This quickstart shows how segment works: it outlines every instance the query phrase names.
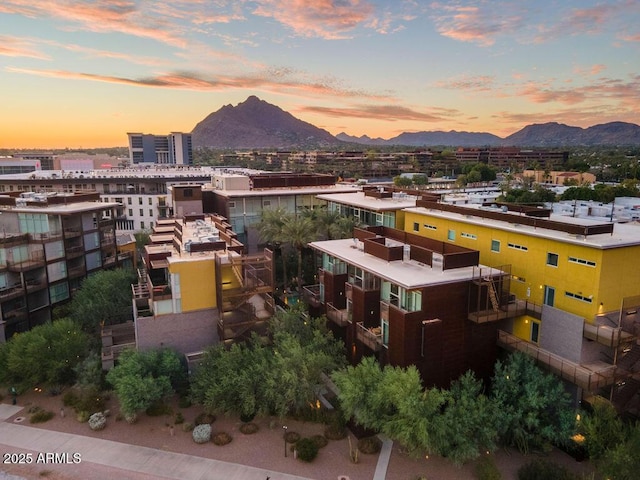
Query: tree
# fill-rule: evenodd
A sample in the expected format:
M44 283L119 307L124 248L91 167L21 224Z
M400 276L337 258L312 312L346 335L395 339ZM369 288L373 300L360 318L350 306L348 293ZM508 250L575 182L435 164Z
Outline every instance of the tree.
M303 249L306 248L308 243L316 239L317 233L316 227L310 219L300 216L289 216L283 226L282 230L282 234L295 249L297 253L297 275L298 283L301 284L302 280L302 257Z
M411 177L407 176L397 176L393 178L394 185L398 187L410 187L413 183L413 181Z
M121 409L125 415L134 415L172 394L182 385L186 376L186 370L178 353L166 348L144 352L140 352L133 350L126 350L120 356L117 364L107 375L107 380L114 388L120 402Z
M439 434L435 440L437 451L458 465L478 457L485 452L495 450L498 437L498 428L497 421L499 417L496 405L492 400L482 393L482 382L475 378L474 372L469 371L452 383L450 390L441 392L446 401L442 414L433 418L439 427L434 430Z
M281 245L287 241L283 234L284 225L289 217L289 215L283 207L279 207L275 209L266 209L262 211L261 219L258 225L258 229L261 240L273 246L275 250L279 251L282 259L283 279L284 286L287 284L286 259Z
M609 449L614 448L624 441L625 431L623 422L619 417L615 408L609 401L595 397L596 400L592 403L592 411L584 417L581 423L580 428L584 435L585 439L585 443L591 462L592 460L597 466L606 455Z
M110 325L124 322L132 319L131 285L136 279L136 274L132 270L124 269L116 269L112 270L103 270L88 277L82 282L81 287L71 300L70 317L80 325L84 331L97 338L102 325Z
M1 349L0 360L0 369L4 380L23 388L27 388L40 384L54 385L65 384L72 384L75 378L74 367L84 359L88 352L88 337L72 319L62 319L56 321L37 326L27 332L14 335Z
M515 352L509 356L506 362L497 361L492 382L492 398L497 404L499 415L499 434L504 443L518 447L520 451L527 452L531 448L546 448L551 444L566 444L574 430L575 413L570 407L569 395L565 391L559 379L553 375L542 372L534 363L533 359L520 352Z

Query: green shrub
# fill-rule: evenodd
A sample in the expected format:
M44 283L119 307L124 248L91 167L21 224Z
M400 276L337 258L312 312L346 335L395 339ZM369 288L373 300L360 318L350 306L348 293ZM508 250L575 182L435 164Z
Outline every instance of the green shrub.
M84 411L92 413L103 411L105 410L106 400L104 396L97 389L91 388L81 390L77 397L77 401L72 405L76 412Z
M187 397L181 397L178 402L178 406L181 408L188 408L192 406L192 404L191 400Z
M256 414L254 411L253 413L249 414L241 414L240 416L240 420L244 423L248 423L250 422L255 418Z
M183 415L181 412L177 412L174 416L174 424L178 425L179 424L183 424L185 420Z
M27 413L32 414L38 413L44 410L41 407L37 405L33 405L28 408Z
M216 445L221 446L225 445L231 442L232 440L232 436L226 432L220 432L215 434L212 438L212 442Z
M580 477L572 473L564 467L553 462L536 459L522 466L518 471L518 480L538 480L542 479L547 480L578 480Z
M376 436L372 436L368 437L361 438L358 442L357 447L360 452L366 454L374 454L379 453L381 448L382 444L381 440Z
M83 423L88 422L90 415L90 413L86 411L78 411L76 415L76 418L78 422Z
M203 412L204 413L201 413L195 418L194 423L196 425L209 424L213 423L216 419L215 415Z
M182 426L182 430L185 432L190 432L194 429L194 425L191 423L183 423Z
M475 475L478 480L501 480L501 474L495 463L494 456L484 455L478 459L475 468Z
M30 423L43 423L53 418L54 417L54 413L50 411L46 411L41 409L37 411L31 415L30 419Z
M244 423L240 426L239 430L244 434L252 434L256 433L259 429L258 425L250 422L251 423Z
M284 438L287 443L295 444L299 441L301 437L300 434L294 431L288 431L284 434Z
M161 402L159 403L155 403L146 409L146 414L150 416L154 416L171 415L173 414L173 410L170 405Z
M299 460L306 462L311 462L316 458L319 449L316 443L313 439L309 438L303 438L296 442L297 456Z
M319 450L320 449L324 447L328 444L328 442L327 438L323 435L313 435L313 436L309 438L315 443Z

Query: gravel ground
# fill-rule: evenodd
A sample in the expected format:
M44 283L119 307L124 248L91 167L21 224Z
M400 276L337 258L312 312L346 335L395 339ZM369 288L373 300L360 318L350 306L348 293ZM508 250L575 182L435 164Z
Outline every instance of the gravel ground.
M116 420L118 409L116 402L111 398L107 406L112 413L104 430L97 432L91 431L86 423L81 423L76 420L72 410L65 408L65 415L61 417L62 396L52 397L40 392L31 392L19 397L18 403L27 407L36 405L56 413L55 417L48 422L29 426L100 438L257 467L269 469L320 480L334 480L345 474L352 480L371 480L376 467L378 456L360 454L359 464L352 464L349 458L349 445L347 440L331 441L311 464L294 459L290 451L284 458L284 445L282 437L282 421L276 418L262 417L253 420L261 428L254 435L244 435L239 430L241 423L237 418L219 417L213 424L213 432L226 431L234 437L230 444L220 447L213 444L198 445L193 442L190 432L183 431L180 424L175 426L173 436L169 427L173 422L173 416L151 417L143 414L135 425ZM95 464L84 463L79 465L47 466L46 470L35 466L1 466L5 473L0 474L0 480L15 480L45 478L52 480L76 480L80 479L105 480L117 479L132 480L150 480L154 477ZM416 480L422 476L432 480L457 480L474 478L472 463L459 468L452 465L445 459L435 457L415 459L404 454L398 445L394 444L386 480ZM516 479L519 466L533 459L514 452L500 451L495 454L495 459L504 480ZM311 423L286 420L288 431L296 431L304 437L323 433L323 426ZM588 463L578 463L560 451L553 451L547 456L552 460L578 472L587 472L591 469ZM187 422L192 422L201 410L197 407L182 409L173 403L174 412L181 412ZM13 451L3 446L0 438L0 452ZM10 422L17 416L27 416L24 410L17 415L6 420Z

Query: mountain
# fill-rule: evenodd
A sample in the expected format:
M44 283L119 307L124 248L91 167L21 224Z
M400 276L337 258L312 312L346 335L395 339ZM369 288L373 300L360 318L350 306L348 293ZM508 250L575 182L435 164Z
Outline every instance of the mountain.
M640 126L631 123L619 122L613 122L592 126L585 129L578 127L573 127L553 122L548 123L530 125L504 139L503 144L508 145L541 147L560 146L583 146L606 145L625 145L640 144Z
M406 132L399 135L388 140L388 144L397 145L420 146L425 146L446 145L467 147L470 146L495 146L500 145L502 139L495 135L489 133L465 132L452 131L447 132L441 131L428 131L410 133Z
M388 141L379 137L375 138L371 138L367 135L363 135L359 137L349 135L343 132L342 132L335 136L340 141L351 143L355 143L367 145L387 145Z
M302 148L335 146L340 143L335 137L328 132L296 118L278 107L261 100L255 96L251 96L237 106L227 105L212 113L196 125L192 132L192 143L194 147L231 148Z

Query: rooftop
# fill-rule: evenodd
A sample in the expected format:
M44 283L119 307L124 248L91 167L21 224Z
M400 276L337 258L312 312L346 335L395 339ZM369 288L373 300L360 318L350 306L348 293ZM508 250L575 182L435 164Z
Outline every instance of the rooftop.
M351 187L351 191L340 193L336 192L332 193L327 192L317 195L319 199L373 211L394 211L410 207L415 207L417 197L403 193L393 193L392 198L377 198L367 195L362 191L355 191Z
M640 224L634 223L618 223L614 224L612 233L604 233L588 235L578 235L557 230L550 229L539 226L524 225L517 220L524 216L515 212L504 212L497 208L474 205L464 205L464 213L433 209L425 207L418 207L406 208L405 211L447 219L453 219L464 223L498 229L506 231L578 245L601 249L617 248L629 246L640 245ZM603 225L603 221L559 215L551 213L549 220L566 224L586 227ZM505 218L513 218L513 220L506 221L477 216L474 213L482 210L503 213Z
M490 268L482 265L457 268L443 270L442 263L438 261L438 257L434 255L433 267L414 260L398 260L389 262L370 254L365 253L361 242L357 242L353 239L319 241L308 244L313 248L337 258L349 264L354 265L383 279L408 289L414 289L436 285L459 282L473 279L479 268L482 268L486 275L501 274L500 270ZM387 245L405 245L405 249L410 248L407 244L386 238Z

